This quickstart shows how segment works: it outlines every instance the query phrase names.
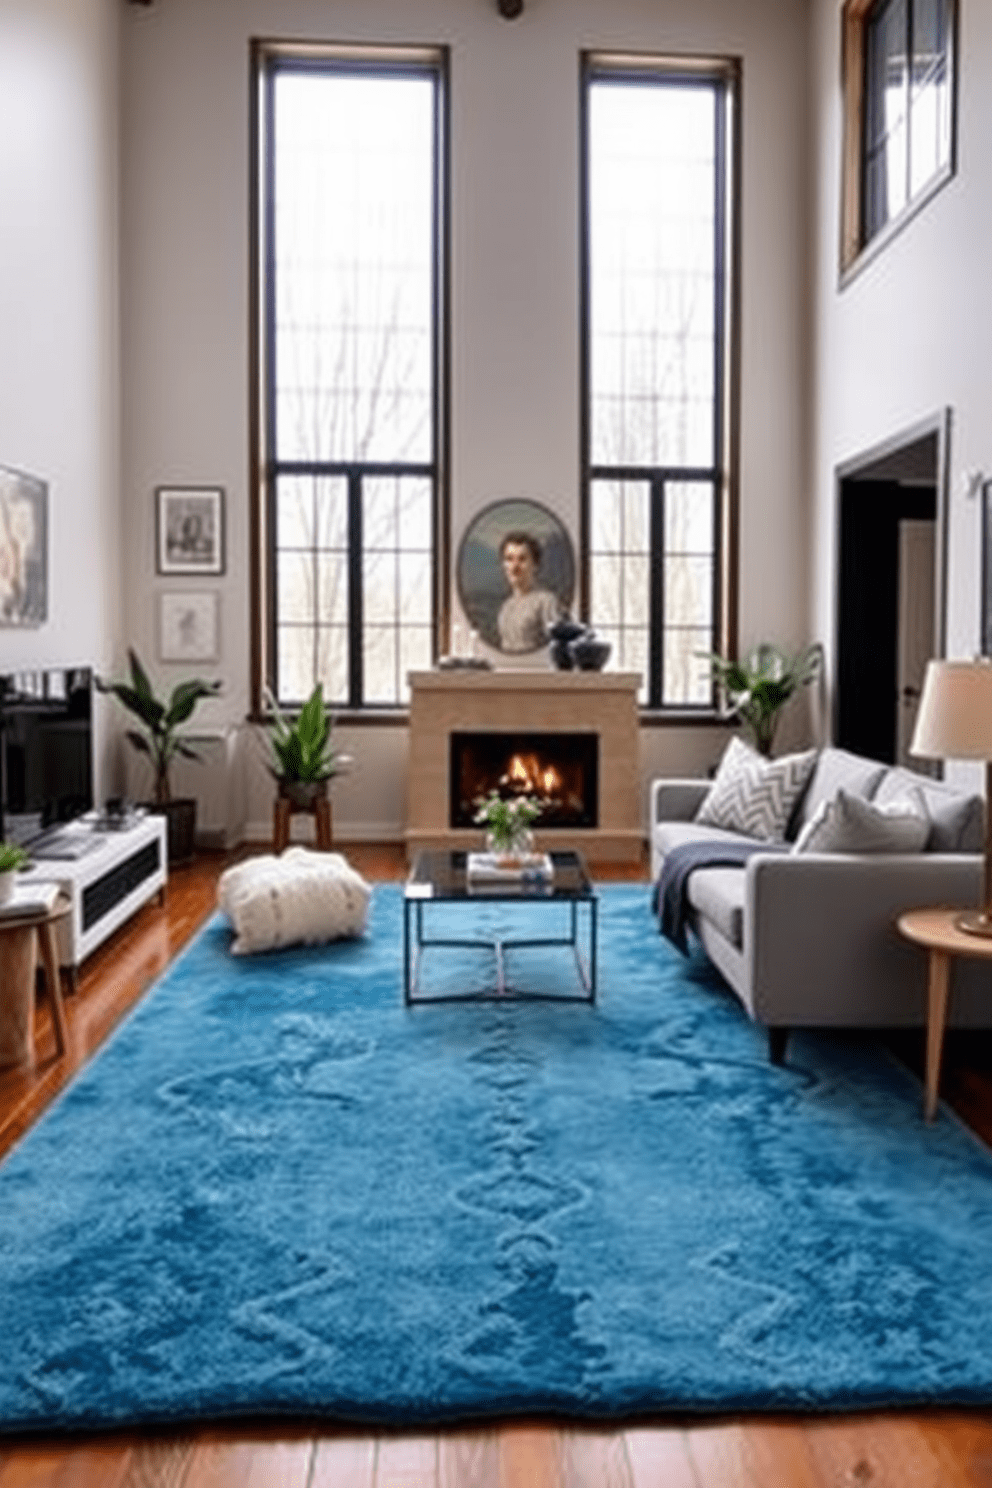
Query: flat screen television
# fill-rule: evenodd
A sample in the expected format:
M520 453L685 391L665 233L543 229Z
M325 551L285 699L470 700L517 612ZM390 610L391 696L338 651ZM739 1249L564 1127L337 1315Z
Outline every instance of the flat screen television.
M92 671L88 668L51 668L0 675L0 839L28 847L44 839L47 832L93 808Z

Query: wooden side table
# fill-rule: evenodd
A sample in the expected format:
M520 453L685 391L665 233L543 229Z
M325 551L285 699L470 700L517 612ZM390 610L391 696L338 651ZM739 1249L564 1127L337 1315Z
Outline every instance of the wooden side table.
M274 809L274 825L273 830L274 852L279 855L289 844L291 816L300 813L314 815L316 825L316 843L318 850L332 851L332 819L330 799L326 794L316 798L310 805L299 805L282 796L276 798Z
M925 1115L927 1122L932 1120L936 1110L943 1042L950 982L950 966L953 955L992 961L992 939L969 933L958 928L955 921L961 909L923 908L908 911L899 916L897 924L900 933L907 939L927 949L929 953Z
M0 1067L23 1063L33 1059L36 969L39 950L45 973L46 985L51 1000L57 1052L64 1055L67 1045L67 1031L61 991L59 965L54 929L55 923L71 912L71 900L67 894L61 893L52 908L0 918Z

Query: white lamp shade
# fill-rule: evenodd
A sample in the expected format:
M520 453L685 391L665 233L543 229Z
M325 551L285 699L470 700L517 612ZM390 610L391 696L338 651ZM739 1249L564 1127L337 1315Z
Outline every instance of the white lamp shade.
M985 658L972 661L931 660L927 667L910 752L921 757L992 760L992 662Z

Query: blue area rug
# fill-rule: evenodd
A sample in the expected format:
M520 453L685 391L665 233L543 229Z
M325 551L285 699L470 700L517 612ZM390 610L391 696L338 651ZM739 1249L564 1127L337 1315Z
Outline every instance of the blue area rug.
M602 891L599 1004L401 1005L399 890L377 888L366 941L232 960L227 927L214 920L0 1169L0 1428L107 1425L274 1412L398 1425L537 1411L600 1419L650 1412L992 1401L992 1159L946 1111L927 1129L917 1082L875 1047L834 1038L795 1037L787 1069L768 1064L765 1040L701 960L687 963L657 935L644 886L612 886ZM566 965L559 950L516 970L535 983ZM477 970L435 953L434 972L457 982ZM462 912L493 923L507 912L493 904Z

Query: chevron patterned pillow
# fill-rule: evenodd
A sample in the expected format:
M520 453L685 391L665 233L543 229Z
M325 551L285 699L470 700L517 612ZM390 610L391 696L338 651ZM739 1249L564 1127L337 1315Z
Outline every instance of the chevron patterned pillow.
M699 823L739 832L759 840L782 841L794 808L809 780L817 757L815 749L771 759L760 756L735 736L729 742L720 762L715 779L695 818Z

